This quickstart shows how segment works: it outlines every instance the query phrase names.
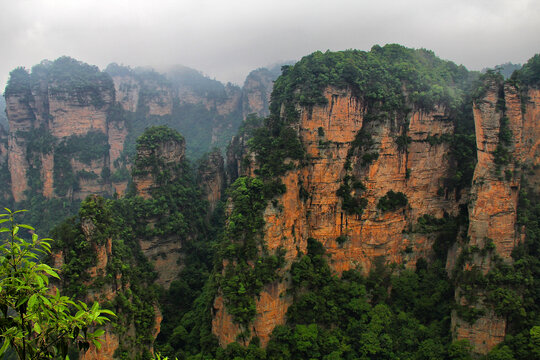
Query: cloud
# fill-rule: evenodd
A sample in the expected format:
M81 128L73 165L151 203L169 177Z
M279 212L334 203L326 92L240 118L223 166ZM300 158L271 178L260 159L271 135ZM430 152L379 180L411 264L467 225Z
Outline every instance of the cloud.
M440 56L475 69L506 62L523 62L540 50L538 35L540 31L540 3L533 0L466 0L440 1L431 0L392 1L338 0L334 1L306 0L276 0L272 1L246 0L225 1L211 0L185 1L163 0L23 0L13 1L1 0L0 27L3 51L0 57L0 86L5 85L9 71L20 65L29 67L45 58L54 59L62 55L68 55L83 61L103 67L112 61L134 66L143 65L161 66L180 64L196 68L219 80L241 83L250 70L281 60L297 59L316 50L340 50L350 48L368 50L373 44L398 43L412 47L423 47L433 50Z

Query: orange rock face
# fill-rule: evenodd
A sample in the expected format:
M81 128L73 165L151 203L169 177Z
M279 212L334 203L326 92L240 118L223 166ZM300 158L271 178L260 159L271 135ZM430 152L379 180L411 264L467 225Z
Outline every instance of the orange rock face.
M10 94L6 100L6 109L10 126L7 151L1 154L8 157L8 165L12 181L10 192L16 202L24 200L30 183L27 178L29 169L37 164L29 163L28 142L20 133L38 129L51 135L58 142L73 135L83 136L91 132L100 132L106 135L110 149L108 155L99 166L109 168L111 175L118 168L116 161L120 158L128 132L126 124L122 121L108 119L110 109L115 103L120 105L125 111L133 113L140 111L146 116L171 116L173 112L173 103L184 104L201 104L218 115L211 129L213 143L223 138L220 133L231 130L234 120L221 121L232 114L241 114L243 109L250 112L265 113L272 86L272 80L264 76L253 77L245 90L230 84L223 87L223 93L218 96L209 96L200 93L190 85L174 84L152 78L127 73L112 76L114 86L95 83L98 99L95 92L66 91L61 84L53 83L43 77L36 80L28 94ZM112 183L108 180L86 178L78 180L79 184L72 189L68 189L66 196L72 199L80 199L91 193L111 195L115 193L121 195L126 191L127 181ZM56 197L54 179L54 152L36 155L41 158L40 172L43 189L33 189L48 198ZM100 174L94 165L78 169ZM153 186L148 182L147 187ZM243 104L248 102L249 106Z
M227 115L233 113L237 109L241 107L242 95L240 90L238 87L228 84L225 88L225 92L226 96L225 100L220 101L216 101L214 105L219 115Z
M99 350L92 344L88 350L84 353L80 353L80 360L98 360L102 359L105 360L114 359L114 353L119 345L119 337L106 326L106 331L102 338L100 339L101 347Z
M208 156L199 167L199 174L198 176L207 200L209 204L208 214L211 215L215 209L217 204L221 198L221 195L224 190L225 182L224 160L219 151L216 151L209 154Z
M158 275L156 283L168 289L172 281L175 280L182 269L181 262L181 256L180 251L182 247L182 243L178 238L174 237L169 239L165 239L161 237L156 237L148 241L139 240L139 242L141 249L144 254L152 263Z
M74 135L85 135L90 131L98 131L107 134L107 106L101 107L92 106L92 100L88 94L88 98L78 99L72 94L66 92L65 94L52 96L49 97L49 109L51 117L48 126L51 135L57 138L62 138ZM113 93L104 91L102 95L107 104L112 104L114 97Z
M540 89L530 89L528 92L528 100L526 106L526 110L523 116L523 131L522 150L521 155L522 159L528 159L535 165L540 165Z
M458 339L468 339L474 347L475 352L479 353L486 354L495 346L504 340L506 328L506 321L496 316L493 312L489 312L487 315L483 316L475 322L474 326L467 326L468 324L462 321L453 312L452 321L452 326Z
M118 160L123 150L123 146L128 133L128 131L125 122L108 122L108 133L109 155L110 168L113 172L117 167L115 164L116 160Z
M270 95L272 92L274 78L273 77L268 70L262 69L250 72L244 83L243 91L243 107L242 111L244 118L249 114L255 113L260 116L266 116L270 114L268 110L270 102Z
M269 115L269 110L270 97L273 87L273 81L275 80L275 76L271 72L266 69L259 69L251 72L246 79L242 90L243 102L242 100L243 110L242 108L243 117L246 118L248 114L254 113L263 117Z
M148 108L148 114L161 116L168 115L172 113L172 107L173 95L170 89L166 87L158 86L155 90L155 95L149 98L145 103Z
M41 171L41 177L43 180L43 196L47 198L52 198L54 191L53 186L54 182L53 178L54 170L54 155L51 153L47 154L43 154L41 157L41 162L42 166Z
M6 112L10 124L8 140L8 165L12 180L12 186L11 191L16 202L24 200L24 191L28 188L27 173L29 166L26 156L27 140L17 135L21 131L31 131L34 127L34 115L32 110L25 98L21 95L6 96Z
M100 132L106 135L111 148L110 153L101 160L92 162L89 166L71 158L72 170L76 175L78 171L91 172L95 174L94 178L80 178L77 189L71 189L67 191L69 197L73 199L82 199L90 194L111 195L112 191L111 185L100 178L101 172L117 159L122 151L127 131L122 121L109 124L108 113L110 107L114 101L114 89L105 87L99 88L99 100L94 93L78 93L62 91L49 91L57 84L49 84L45 81L41 81L38 86L34 88L30 94L13 94L7 97L7 113L10 124L10 133L8 137L8 163L12 180L12 187L11 191L16 202L26 199L25 193L29 188L27 175L29 166L38 167L43 187L37 190L48 199L55 196L54 170L55 166L54 145L73 135L84 136L91 132ZM35 153L41 149L33 149L34 153L29 154L30 136L45 135L46 132L52 137L46 141L52 142L50 152ZM38 133L31 134L30 130ZM20 135L25 133L29 135Z
M445 212L455 215L458 209L458 204L437 194L444 178L448 176L449 166L445 159L449 150L447 144L429 145L426 137L453 133L453 124L444 119L444 108L430 114L414 110L410 116L407 132L412 141L407 151L399 151L396 139L400 134L395 118L365 122L365 106L348 91L329 88L324 92L329 105L300 110L299 134L308 155L308 165L289 172L282 178L287 190L278 200L280 206L269 205L264 214L266 223L264 239L269 250L273 250L281 246L286 250L286 269L297 256L298 251L306 252L307 238L312 237L323 243L331 258L330 265L337 273L354 268L368 271L376 257L383 256L388 261L414 266L417 258L430 256L433 239L425 235L407 232L420 215L427 214L440 218ZM361 154L351 155L352 172L367 188L361 196L367 198L367 206L361 216L347 214L342 208L342 200L337 194L346 173L345 164L355 136L361 128L370 133L373 140L371 152L377 152L379 157L366 167L362 165ZM275 325L284 323L286 311L292 300L284 294L289 284L285 282L271 285L264 289L256 301L257 314L252 326L252 333L259 337L262 344L266 344ZM215 313L213 324L213 331L223 345L235 340L238 333L223 305L223 301L218 297L214 305ZM406 193L409 203L407 207L383 214L377 207L377 201L390 190ZM301 186L310 194L308 199L300 199ZM335 240L342 235L348 239L341 245ZM406 253L406 247L411 247L413 251Z
M482 103L474 107L474 113L476 132L478 162L474 174L471 195L470 227L469 228L470 244L482 247L487 239L493 239L496 246L498 254L504 258L508 259L516 242L515 224L519 185L516 181L505 181L502 174L497 174L494 153L499 143L499 130L502 113L496 110L496 105L498 100L497 87L493 86L488 92ZM507 107L511 110L509 113L510 127L516 141L514 147L514 156L518 156L518 152L521 144L521 131L522 127L520 105L519 99L511 97L507 101ZM519 111L519 116L515 113L516 107ZM511 170L515 170L512 163Z
M514 86L505 83L503 90L505 106L505 111L497 107L499 100L499 84L491 83L485 97L474 105L474 116L476 132L478 162L476 166L470 196L469 214L470 223L468 233L470 239L469 244L483 248L488 240L492 240L496 248L497 254L507 261L511 261L511 251L523 237L517 230L517 208L521 177L519 163L532 165L540 163L540 154L538 149L540 130L540 91L536 89L529 90L529 98L523 110L520 97ZM504 339L506 332L506 319L498 317L490 309L485 309L487 314L481 317L473 324L466 323L454 313L452 317L452 327L458 339L467 339L473 344L476 352L485 354ZM508 150L512 159L509 164L497 166L494 153L500 143L499 135L501 126L501 120L505 115L508 120L508 127L511 131L512 137ZM490 270L491 262L481 257L473 260L469 267L478 267L485 273ZM455 293L459 302L459 288Z

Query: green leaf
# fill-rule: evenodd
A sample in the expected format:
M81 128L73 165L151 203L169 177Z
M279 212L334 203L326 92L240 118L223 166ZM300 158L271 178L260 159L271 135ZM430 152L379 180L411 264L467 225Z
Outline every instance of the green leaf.
M41 334L41 325L40 327L39 323L36 322L36 324L35 322L33 328L36 333Z
M93 334L95 337L99 337L104 336L102 335L106 332L102 329L100 329L96 330Z
M113 311L105 309L101 309L101 314L106 314L116 317L116 315Z
M37 294L33 294L30 298L28 302L28 306L29 308L33 308L35 304L38 299Z
M45 296L41 295L39 295L39 296L44 303L48 306L50 307L52 305L50 301Z
M24 224L18 224L19 227L28 229L29 230L36 231L34 230L36 229L31 226Z
M0 349L0 356L6 351L9 345L9 341L7 337L6 337L2 346Z
M51 267L46 264L41 264L36 267L36 270L43 271L49 275L58 279L60 279L58 275Z
M100 341L96 339L92 339L92 341L97 350L100 350L101 349L101 345Z
M99 303L95 302L94 302L90 311L93 313L97 311L99 308Z

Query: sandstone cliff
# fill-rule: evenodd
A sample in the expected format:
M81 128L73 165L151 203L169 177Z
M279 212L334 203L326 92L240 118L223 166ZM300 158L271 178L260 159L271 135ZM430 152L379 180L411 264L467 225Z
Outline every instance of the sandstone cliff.
M242 88L242 109L243 117L245 118L250 114L255 114L263 117L269 115L269 110L270 98L274 81L280 73L280 71L274 71L264 68L263 68L252 71L247 77Z
M225 178L224 159L218 149L205 157L202 160L198 170L198 177L204 193L209 204L208 215L209 216L213 213L225 190Z
M115 135L109 142L109 112L115 100L115 93L110 78L97 69L69 58L61 58L52 63L45 62L33 68L31 77L22 69L15 70L21 73L19 78L12 74L12 79L6 90L7 114L10 125L8 144L8 161L12 182L12 194L16 202L40 194L48 198L58 196L73 199L81 199L91 193L111 194L111 184L102 175L103 169L109 169L111 157L107 149L98 149L95 154L90 154L92 146L98 145L95 140L99 138L106 142L115 143L115 150L123 145L123 137ZM89 148L80 149L82 143Z
M267 74L251 78L242 89L230 83L225 85L209 78L194 69L179 66L170 69L163 75L148 69L131 69L112 64L105 70L112 76L117 96L117 100L125 111L136 114L131 129L139 135L147 124L139 123L142 118L154 124L164 124L181 132L188 139L187 152L189 157L199 157L215 147L225 147L236 132L243 118L243 109L249 111L252 102L254 107L250 112L267 113L268 101L272 87L272 83Z
M540 162L539 139L540 132L539 95L540 91L534 88L528 89L526 94L520 94L515 86L496 79L486 79L486 93L475 102L474 113L476 132L478 162L474 174L470 197L469 212L470 225L468 230L469 246L482 249L493 244L496 254L507 262L512 262L511 254L514 248L524 237L523 229L517 227L517 212L523 169L532 168ZM485 354L504 339L507 329L507 319L495 314L489 305L483 305L485 295L481 289L479 293L480 299L477 303L468 303L460 287L456 291L456 300L460 305L475 306L484 311L484 315L472 323L464 320L454 311L452 318L452 327L458 339L467 339L474 345L475 351ZM466 265L465 272L478 270L485 274L494 267L493 257L489 255L475 254ZM537 175L529 178L535 183Z
M367 113L368 107L350 91L329 87L323 92L327 102L326 106L298 107L299 123L294 125L307 155L303 163L297 163L281 179L287 191L267 206L264 212L264 243L270 252L280 248L286 249L284 274L299 252L305 253L308 238L315 238L323 244L330 258L330 265L337 274L355 267L367 272L377 258L412 268L420 257L428 259L433 256L434 235L416 231L419 218L425 215L438 219L457 217L468 203L468 229L460 229L466 236L457 238L458 244L450 248L447 265L449 272L470 272L478 269L485 274L492 268L493 253L510 263L512 250L524 237L524 230L517 227L518 200L523 170L532 171L539 162L539 137L538 89L528 88L525 94L510 83L488 82L485 93L474 102L473 111L476 133L477 161L470 191L447 188L448 179L454 174L451 144L448 140L455 132L451 114L441 105L431 112L413 108L404 118L390 116L374 117ZM481 299L475 303L467 303L457 278L456 302L463 306L472 306L484 312L478 319L465 321L455 311L452 316L452 330L457 339L468 339L478 353L485 354L503 340L508 330L507 321L483 303L481 289L477 294ZM248 330L265 344L275 326L285 323L287 310L293 301L287 294L287 279L267 285L255 299L256 315ZM214 302L213 331L222 345L235 341L244 330L234 322L227 310L226 302L220 292ZM385 209L379 202L391 192L403 194L407 202L395 208ZM475 252L465 266L459 263L463 249L487 249L492 242L494 252ZM256 158L244 151L234 168L239 170L241 157ZM253 176L253 168L242 169L244 175ZM538 190L537 174L529 178ZM349 209L351 199L356 200L354 212Z
M182 172L182 164L185 159L185 140L179 135L175 136L171 131L164 127L157 127L148 129L139 140L133 175L133 182L137 195L147 199L153 198L155 190L161 190L179 180ZM152 263L158 274L157 283L167 288L178 275L181 269L180 252L183 240L174 235L166 237L158 236L138 240L143 253ZM154 217L149 219L149 224L153 229L159 218L165 218L171 215L170 213L161 213Z
M236 131L242 119L242 109L265 113L272 84L264 70L259 70L260 76L252 76L243 90L231 84L225 85L206 77L194 70L178 73L170 72L166 77L151 70L133 70L113 64L105 72L70 58L64 57L52 62L45 61L33 67L30 73L19 67L13 72L5 94L7 118L9 122L6 150L1 154L7 158L10 181L10 194L16 203L38 196L80 201L90 194L110 196L115 193L121 195L126 191L130 166L129 155L136 139L149 123L166 124L188 135L188 155L198 157L215 146L224 147Z
M329 87L323 93L329 104L311 108L299 108L300 118L297 130L307 154L307 163L287 173L282 179L287 191L277 198L278 205L269 205L264 212L265 227L264 240L270 252L282 246L286 251L287 268L300 251L305 253L308 238L312 237L323 243L331 257L331 267L338 273L351 268L360 268L367 272L377 257L384 257L387 261L413 266L419 257L430 258L434 237L413 232L418 217L427 214L440 219L444 214L456 216L459 209L457 201L451 197L447 199L439 190L450 173L450 165L447 159L449 149L446 143L429 144L428 137L438 137L454 133L453 124L447 117L443 107L431 112L413 110L405 120L392 117L366 120L366 105L349 91ZM256 300L256 315L251 331L265 345L274 327L285 322L285 314L292 299L284 295L288 285L285 281L267 286ZM222 298L218 297L214 304L213 331L223 345L235 341L239 330L226 310ZM362 213L350 214L344 208L343 198L337 195L347 178L355 177L363 183L363 191L351 189L350 197L366 199ZM391 191L404 193L409 201L407 205L394 211L382 211L377 205L379 200ZM369 138L369 145L361 149L354 145L359 133ZM404 134L410 138L405 147L398 145Z

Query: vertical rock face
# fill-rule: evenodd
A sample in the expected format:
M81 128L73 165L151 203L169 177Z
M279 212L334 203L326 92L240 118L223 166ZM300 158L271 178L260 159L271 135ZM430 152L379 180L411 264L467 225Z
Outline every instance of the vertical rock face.
M123 153L125 141L128 135L128 128L124 121L109 121L108 126L109 163L110 173L113 173L121 168L120 163L122 153ZM118 180L111 179L112 193L115 193L121 196L125 193L128 185L128 179Z
M142 103L142 105L148 109L148 115L155 115L160 116L171 115L173 108L173 99L174 95L170 87L165 86L160 84L154 84L150 83L145 85L152 89L152 92L147 94Z
M174 170L184 160L185 152L185 140L170 139L166 141L155 143L141 144L137 149L137 155L136 162L137 170L133 176L133 182L137 190L137 194L144 198L150 198L152 190L160 186L160 182L158 178L160 172L169 171L174 175Z
M179 136L162 137L160 141L154 134L163 131L173 132L165 127L156 127L146 131L139 143L133 176L133 182L138 195L146 199L153 197L153 190L175 181L181 174L181 165L185 158L185 140ZM150 239L138 241L144 254L153 264L158 274L157 283L167 288L178 275L181 269L180 261L180 250L183 243L176 237L164 238L156 236ZM152 228L158 220L156 219L149 224ZM169 216L162 213L160 217Z
M225 178L224 159L219 151L214 151L207 156L201 163L199 167L199 172L198 177L203 188L203 192L206 194L206 198L209 204L209 215L213 213L218 203L225 188Z
M225 95L224 99L216 100L213 105L217 109L218 114L223 116L237 112L242 105L242 92L240 88L231 84L227 84L225 87Z
M359 268L368 271L376 257L383 257L388 261L414 266L417 258L431 256L431 248L434 239L424 234L416 234L410 230L419 216L426 214L439 218L444 214L457 215L458 202L439 195L439 189L449 174L448 145L444 143L430 144L427 138L454 133L453 123L447 120L443 107L433 112L412 111L406 121L390 118L367 121L365 105L349 91L327 87L324 95L328 101L327 106L316 106L311 109L300 108L299 135L308 156L307 164L287 173L282 179L287 191L278 198L278 206L269 205L264 213L265 227L264 239L269 251L282 247L287 251L285 256L288 265L297 256L299 251L305 252L309 236L323 243L332 260L329 265L338 273L348 269ZM283 324L291 299L284 295L288 283L280 282L264 289L256 301L257 313L251 331L265 345L275 325ZM349 214L343 207L343 199L337 195L348 173L364 183L365 191L352 190L352 196L366 198L366 204L362 214ZM218 297L214 305L215 311L213 330L223 345L235 340L238 330L223 305L223 299ZM378 201L390 191L405 193L408 205L393 211L384 212L377 207ZM360 130L369 137L371 144L362 153L352 145ZM404 134L410 137L409 146L400 149L397 139ZM365 153L376 154L368 163ZM347 170L348 161L352 167Z
M526 109L525 113L523 115L523 124L521 148L521 158L528 161L531 161L533 166L540 166L540 89L533 88L528 90L527 96Z
M4 94L0 94L0 125L5 129L6 129L10 126L9 125L6 114L6 106L5 99L3 95Z
M106 69L113 78L117 101L125 111L138 114L134 117L136 131L142 131L144 124L138 123L142 117L150 118L152 123L165 124L183 133L188 139L188 155L199 157L208 152L214 147L223 147L228 143L242 121L242 115L248 97L252 99L262 96L260 100L249 100L260 103L259 107L251 112L267 111L268 100L272 86L263 76L250 81L251 86L248 90L229 83L225 85L215 80L210 79L194 69L179 67L171 70L165 74L159 74L150 70L131 69L112 64ZM261 94L254 88L261 88L265 90Z
M469 204L470 222L468 233L470 239L469 245L484 248L490 241L494 244L497 254L507 262L512 262L511 253L522 237L517 226L517 211L519 191L521 186L521 164L532 167L540 162L539 140L540 130L540 90L532 88L528 90L527 99L524 103L516 88L512 85L489 81L487 90L484 96L476 101L474 108L474 116L476 132L478 162L475 169ZM490 309L479 303L474 305L484 309L485 313L472 324L460 318L455 312L452 316L452 327L457 338L469 340L477 352L485 354L505 338L507 327L506 319L497 315ZM489 257L475 256L467 266L469 270L480 269L485 275L493 265ZM463 305L468 305L459 288L456 291L456 300ZM506 159L500 157L506 153ZM536 181L534 175L531 180Z
M469 234L471 244L483 247L486 239L492 239L497 247L497 253L505 259L509 258L517 240L515 229L516 215L519 186L519 179L505 179L501 169L497 170L495 155L496 150L500 143L500 131L503 112L497 110L497 104L499 100L497 84L492 84L484 98L474 108L474 114L476 131L478 164L475 170L471 192L470 221ZM519 100L516 96L515 90L506 85L503 94L508 95L507 102L509 127L512 132L513 144L511 151L511 157L516 160L520 159L522 119ZM514 161L505 170L516 171Z
M273 86L273 81L277 78L276 74L265 68L261 68L251 72L246 79L242 91L242 95L243 99L242 103L243 107L242 109L243 117L246 118L249 114L254 113L259 116L269 116L269 109L270 97Z
M112 77L114 84L116 95L116 101L121 105L124 110L131 112L137 111L137 107L139 98L140 84L135 78L128 74L124 75L117 75Z
M5 154L11 179L10 191L16 203L39 194L47 198L67 197L71 200L82 199L90 193L106 195L123 194L127 187L127 175L129 166L123 152L126 139L135 139L145 126L141 119L150 118L157 122L167 123L174 128L190 127L179 123L190 120L201 105L209 112L200 116L210 122L204 131L209 131L208 136L193 140L202 152L205 146L222 145L228 142L228 134L233 134L241 121L243 110L266 115L273 74L263 69L254 72L246 83L246 90L230 84L224 85L193 70L194 74L170 80L164 76L148 70L133 70L112 64L107 73L89 65L64 57L53 62L45 61L33 68L31 74L22 69L17 69L5 94L9 131ZM94 159L81 162L77 159L81 153L91 151L91 144L82 144L92 134L102 134L108 147L107 153ZM63 153L58 152L58 145L69 143L71 138L73 145L81 144L84 149L63 148ZM207 140L210 144L199 144Z
M28 93L25 94L14 94L10 96L6 96L6 113L10 123L10 128L8 138L8 162L10 174L12 179L16 179L16 181L12 181L12 187L11 189L13 197L16 202L21 201L24 197L24 191L28 188L27 178L28 162L26 156L27 140L18 136L19 132L28 132L34 128L34 124L35 116L28 102Z
M414 265L416 258L407 258L403 252L409 245L416 256L425 256L431 247L431 242L423 236L404 234L422 214L427 214L441 218L444 212L455 213L457 209L455 202L446 200L437 193L449 171L448 164L443 158L449 153L446 144L432 145L425 141L428 136L437 136L454 132L452 123L444 120L444 112L426 113L413 111L409 120L409 125L405 132L412 140L407 149L400 150L396 141L402 132L394 119L365 123L360 104L349 94L326 93L330 105L325 109L315 108L310 118L304 111L301 121L301 137L308 152L314 160L309 174L303 181L312 197L308 200L309 222L309 236L321 241L332 255L334 269L340 272L360 265L366 272L375 258L383 255L388 261L400 263L410 261L409 265ZM345 175L344 166L354 137L360 129L371 134L373 143L370 153L378 153L378 158L366 165L360 154L351 156L352 172L356 178L363 182L366 189L362 196L368 200L362 216L346 214L337 193ZM377 208L377 203L388 191L401 192L407 196L409 205L397 211L383 212ZM330 142L326 149L321 145L319 131L322 126L324 134L323 144ZM341 235L348 239L342 246L335 241Z
M26 191L32 196L40 194L48 198L67 195L74 199L80 199L91 193L102 194L111 194L111 185L101 177L103 169L108 169L111 159L108 151L99 154L90 161L85 153L93 151L89 148L80 149L81 144L88 140L86 146L94 146L96 137L108 139L109 133L109 112L115 100L115 90L109 77L95 68L68 58L61 58L52 63L45 62L35 67L31 77L22 69L18 69L21 77L11 79L6 92L7 114L10 125L8 141L9 152L8 161L12 182L12 194L16 202L26 199ZM107 142L116 144L112 156L118 158L117 149L123 147L124 138L113 132L114 138ZM88 158L82 163L78 158ZM64 188L59 192L55 191L59 187Z
M92 99L91 94L86 94L74 93L70 91L65 91L57 93L48 96L49 117L48 128L52 136L59 138L63 138L74 135L85 135L90 131L97 131L107 134L107 112L114 99L114 88L99 87L97 90L99 92L100 100ZM92 102L99 101L98 105ZM53 87L54 83L49 86Z

